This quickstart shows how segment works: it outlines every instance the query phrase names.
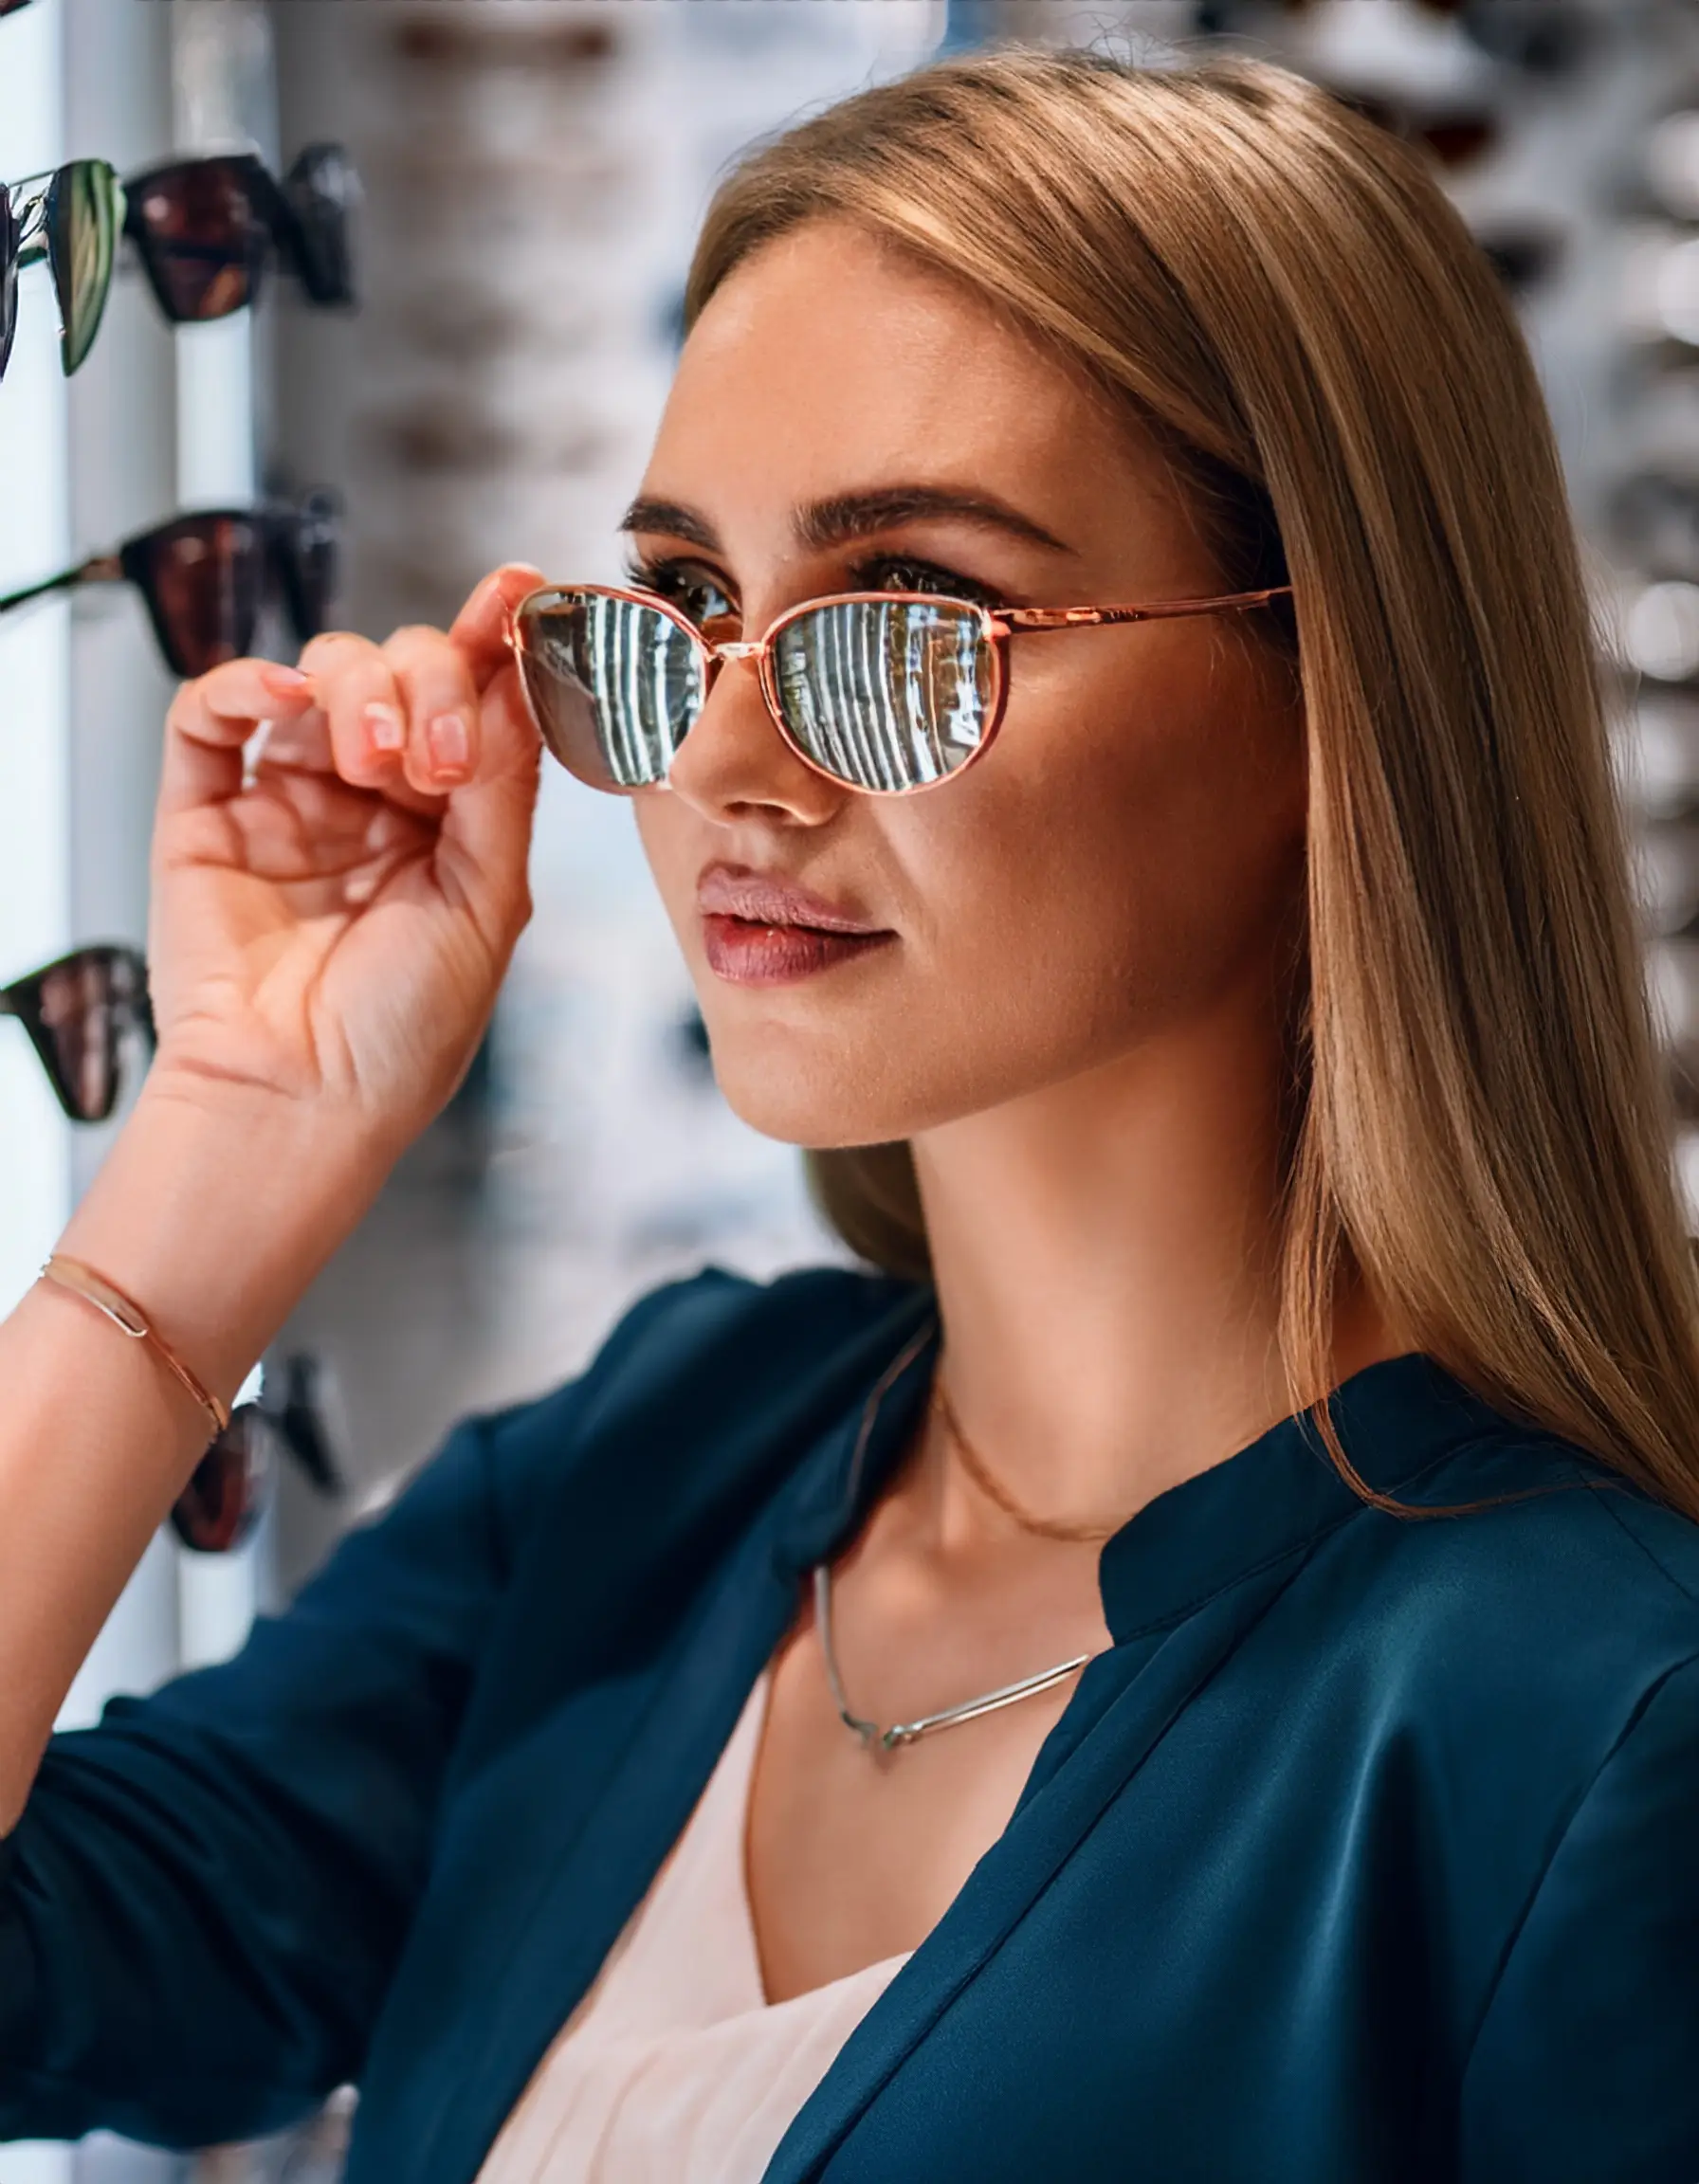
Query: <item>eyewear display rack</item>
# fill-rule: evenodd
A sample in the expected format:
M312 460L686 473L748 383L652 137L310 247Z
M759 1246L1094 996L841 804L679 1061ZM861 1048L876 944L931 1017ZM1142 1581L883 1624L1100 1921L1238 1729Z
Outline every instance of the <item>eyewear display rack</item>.
M14 350L0 394L0 592L182 508L252 502L265 380L252 313L173 330L162 323L134 270L119 271L95 348L74 380L62 377L46 272L25 273ZM163 718L172 689L137 599L124 591L45 603L0 626L0 982L92 937L145 942L148 855ZM255 144L275 163L275 103L268 21L260 0L114 8L109 0L35 0L0 24L0 173L11 180L94 153L130 173L170 154ZM270 1522L266 1520L231 1555L192 1556L164 1531L154 1540L69 1693L60 1725L86 1725L113 1692L146 1690L175 1669L222 1658L240 1645L255 1611L270 1604ZM25 1038L0 1041L0 1309L9 1309L28 1284L106 1149L116 1124L73 1129L59 1112ZM183 2184L260 2175L240 2149L192 2157L156 2154L99 2135L77 2145L0 2146L0 2184Z

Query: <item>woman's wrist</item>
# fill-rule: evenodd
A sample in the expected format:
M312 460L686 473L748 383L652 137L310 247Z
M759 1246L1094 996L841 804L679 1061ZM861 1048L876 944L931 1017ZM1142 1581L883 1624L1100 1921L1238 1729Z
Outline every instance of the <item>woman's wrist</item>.
M210 1086L206 1095L148 1085L56 1247L94 1269L128 1299L209 1389L228 1401L305 1289L371 1205L399 1151L358 1125L330 1121L311 1105L238 1086Z

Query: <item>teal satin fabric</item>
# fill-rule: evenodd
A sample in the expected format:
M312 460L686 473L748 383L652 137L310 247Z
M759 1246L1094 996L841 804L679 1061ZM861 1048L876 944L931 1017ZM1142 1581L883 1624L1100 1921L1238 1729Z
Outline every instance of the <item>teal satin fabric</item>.
M1696 2184L1699 2174L1699 1532L1567 1446L1502 1418L1426 1356L1410 1353L1354 1374L1332 1403L1348 1455L1370 1485L1416 1505L1533 1495L1479 1515L1410 1520L1362 1505L1295 1419L1153 1501L1104 1548L1100 1576L1114 1646L1085 1671L1007 1829L842 2051L776 2154L766 2182L1098 2184ZM300 2117L340 2082L361 2085L348 2184L469 2184L510 2106L678 1834L817 1556L851 1533L925 1400L934 1349L925 1340L881 1407L858 1477L850 1463L868 1392L932 1313L925 1289L825 1268L760 1287L714 1270L640 1302L578 1382L539 1402L465 1424L387 1514L347 1539L286 1615L262 1622L236 1661L109 1708L99 1729L55 1738L26 1814L0 1848L0 2135L71 2136L100 2124L171 2146L255 2136Z

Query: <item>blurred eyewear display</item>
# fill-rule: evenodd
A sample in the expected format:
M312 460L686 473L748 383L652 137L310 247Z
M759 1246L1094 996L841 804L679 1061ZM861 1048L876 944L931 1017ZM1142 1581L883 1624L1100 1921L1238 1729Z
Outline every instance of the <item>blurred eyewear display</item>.
M22 1022L41 1060L64 1113L75 1122L95 1124L112 1114L123 1081L126 1046L137 1040L150 1055L155 1041L143 956L136 949L119 943L86 945L0 990L0 1013Z
M219 155L161 164L122 182L107 161L83 158L0 190L0 373L4 373L15 330L19 272L44 258L49 264L59 309L62 366L67 376L82 366L100 324L120 233L131 240L159 307L173 323L205 322L233 314L255 300L265 264L274 255L317 306L353 306L356 301L349 219L360 194L356 173L340 146L320 143L305 149L280 183L253 153Z
M269 598L280 595L296 636L302 645L327 628L338 586L341 499L328 487L307 492L299 503L191 513L135 536L119 547L0 599L0 614L63 591L95 583L128 581L141 592L161 651L174 673L188 678L251 650L262 613Z
M29 4L29 0L0 0L0 19L16 11Z
M317 1358L302 1353L283 1358L275 1373L266 1365L260 1400L238 1405L228 1427L210 1446L169 1514L173 1530L183 1544L200 1553L228 1553L245 1541L262 1511L267 1487L281 1457L294 1461L319 1492L334 1498L342 1492L342 1481L333 1459L320 1394L320 1367ZM282 1383L278 1395L270 1392L274 1376Z
M323 143L304 150L280 183L253 153L218 155L163 163L127 180L124 231L134 242L153 291L167 318L178 323L208 321L237 312L255 300L265 263L274 254L317 306L353 306L356 301L350 237L350 215L360 195L357 175L342 148Z
M88 354L99 328L109 290L119 237L124 219L124 190L106 162L83 158L0 190L0 374L9 359L16 325L19 273L24 267L46 260L58 306L62 369L67 376L77 371Z

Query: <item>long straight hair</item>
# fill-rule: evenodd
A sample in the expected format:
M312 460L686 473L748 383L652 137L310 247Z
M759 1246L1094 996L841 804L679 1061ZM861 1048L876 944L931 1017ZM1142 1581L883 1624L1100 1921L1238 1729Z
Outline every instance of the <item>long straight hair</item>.
M1289 1062L1294 1115L1282 1215L1280 1347L1294 1410L1307 1405L1334 1463L1362 1499L1392 1509L1351 1467L1325 1411L1339 1278L1355 1268L1401 1331L1498 1409L1579 1445L1672 1506L1699 1519L1699 1293L1673 1178L1672 1096L1657 1056L1580 559L1549 419L1524 337L1490 265L1416 153L1303 79L1267 63L1215 58L1142 68L1092 53L1009 49L946 61L855 96L758 147L723 181L705 220L687 287L686 323L750 252L807 219L848 216L990 300L1111 391L1191 485L1231 591L1291 581L1292 616L1269 638L1293 654L1308 719L1306 970ZM852 1247L893 1272L924 1273L927 1239L906 1146L811 1154L816 1196Z

